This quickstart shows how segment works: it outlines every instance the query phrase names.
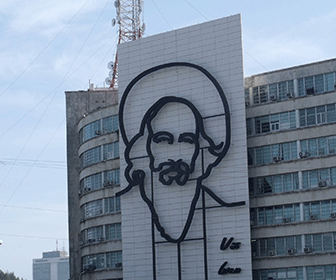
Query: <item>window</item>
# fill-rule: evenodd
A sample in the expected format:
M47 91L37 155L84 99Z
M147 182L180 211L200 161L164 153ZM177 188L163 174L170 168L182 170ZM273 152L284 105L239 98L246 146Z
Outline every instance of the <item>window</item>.
M121 225L120 223L116 223L114 224L110 224L105 226L105 232L106 240L121 240Z
M320 124L331 123L336 122L336 115L335 104L329 104L327 105L323 105L321 106L308 108L299 110L299 115L300 127L311 126Z
M305 221L314 220L318 220L329 219L335 215L336 211L336 200L326 200L324 201L317 201L304 203L303 207L304 211L304 219Z
M103 226L97 226L99 227L95 227L89 228L81 232L81 240L83 244L93 243L95 242L102 241L103 239Z
M328 265L324 266L308 266L306 269L306 279L309 280L331 280L336 278L336 265Z
M254 256L268 256L279 255L277 256L285 255L289 255L303 252L302 251L302 247L301 242L302 235L293 236L275 237L271 238L257 239L254 243Z
M81 129L79 133L80 139L80 143L84 143L86 141L96 137L103 134L110 133L114 132L118 130L119 121L118 120L118 115L114 115L101 119L102 120L97 120L88 124Z
M253 280L271 280L269 279L278 280L303 280L303 268L301 267L294 267L292 268L282 268L278 269L260 270L254 270L253 273Z
M255 130L256 134L264 133L274 131L284 130L291 129L296 127L296 124L295 111L289 111L291 112L286 112L260 117L255 118Z
M281 205L263 208L263 207L255 209L254 211L256 211L257 219L254 218L255 214L252 218L254 219L253 222L256 225L265 225L280 224L292 222L296 222L300 221L300 208L299 204L289 204L287 205Z
M84 256L82 259L82 271L85 272L89 272L94 271L98 269L112 269L121 268L122 266L122 252L120 251L113 251L115 252L110 252L92 255Z
M114 213L120 211L120 197L111 197L104 200L105 213Z
M326 74L325 75L325 88L326 92L333 91L334 91L335 88L334 87L336 83L335 82L335 73L328 73Z
M100 128L100 120L97 120L85 126L81 129L79 134L80 136L80 143L82 143L88 140L98 136L101 133Z
M119 142L115 142L111 143L103 145L103 160L115 159L115 158L119 157Z
M253 134L253 129L252 124L253 126L252 119L250 118L246 120L247 134L247 136L249 136Z
M308 189L318 187L326 187L331 185L335 185L334 178L334 174L336 170L336 168L328 168L324 169L319 169L307 171L303 171L302 174L302 185L303 189Z
M101 147L99 146L94 148L93 148L82 153L80 157L81 164L82 168L86 167L93 164L97 163L101 161Z
M336 136L330 136L328 137L314 138L300 141L301 148L301 152L300 157L308 157L321 156L335 154L336 152Z
M120 170L118 169L114 169L116 170L112 170L106 171L104 173L104 185L119 185L120 181Z
M250 148L248 151L249 160L249 164L260 165L274 163L282 161L287 161L297 159L297 145L295 141L293 142L289 142L271 145L258 147L254 148Z
M96 190L102 188L102 178L101 173L97 173L84 178L84 179L81 180L81 193L90 192L88 191Z
M121 268L122 266L122 252L120 251L114 251L116 252L112 252L106 253L106 267L109 268Z
M249 182L250 188L250 196L269 194L267 193L279 193L293 191L299 189L298 172L294 173L290 173L286 174L254 178L250 178Z
M105 133L109 133L117 131L118 129L119 124L118 119L118 115L114 115L102 119L102 125L104 134Z
M104 214L103 213L103 205L102 200L94 200L96 201L92 201L85 204L81 207L82 215L82 219L86 219L92 217L93 217Z

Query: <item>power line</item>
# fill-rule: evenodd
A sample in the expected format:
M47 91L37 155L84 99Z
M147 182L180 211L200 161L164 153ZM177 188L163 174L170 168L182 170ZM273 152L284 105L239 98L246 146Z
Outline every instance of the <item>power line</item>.
M61 240L68 241L68 238L51 237L47 236L42 236L28 235L24 235L8 233L1 233L0 231L0 236L4 236L13 237L21 238L38 239L55 240Z
M89 0L86 0L83 4L73 15L63 28L46 44L30 62L24 69L23 71L19 73L9 85L0 93L0 97L1 97L18 81L31 67L42 55L52 44L56 39L70 24L76 17L79 13L86 5L88 1Z
M31 132L20 151L16 159L18 159L25 149L30 139L34 133L44 116L47 112L49 107L52 103L58 91L57 90L64 82L67 77L68 76L69 76L72 69L76 61L80 55L89 38L93 32L97 24L101 18L104 12L109 1L110 0L106 0L106 2L100 13L96 19L90 30L84 40L78 51L76 56L72 62L68 70L63 77L63 78L59 84L54 88L54 92L52 96L51 97L50 101L45 108L40 117L37 121ZM3 179L1 184L0 185L0 189L12 170L13 165L12 165ZM10 199L10 201L13 196L13 194ZM0 212L1 214L1 209Z
M47 208L31 207L27 206L19 206L15 205L3 204L0 203L0 207L1 206L5 208L10 208L21 209L37 211L55 212L58 213L66 213L68 212L64 210L60 210Z
M155 8L163 20L168 26L170 29L174 29L173 28L172 26L164 15L163 13L155 1L156 0L152 0L152 4L153 3Z
M199 14L206 20L210 20L198 9L188 0L184 0L187 4Z

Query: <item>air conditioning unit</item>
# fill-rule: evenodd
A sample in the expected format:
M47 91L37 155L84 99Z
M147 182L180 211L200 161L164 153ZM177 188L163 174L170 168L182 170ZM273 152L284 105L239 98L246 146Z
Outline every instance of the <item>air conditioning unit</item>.
M290 223L291 222L291 218L283 218L283 223Z
M336 212L332 213L330 215L331 218L336 219Z
M84 268L84 272L91 272L95 270L96 270L96 266L92 264L88 265L85 265Z
M305 247L304 249L304 253L308 254L306 253L312 253L312 248L310 247Z
M273 162L279 162L283 160L283 157L277 156L275 157L273 157Z
M307 152L302 153L304 152L300 152L299 154L300 158L304 159L302 158L308 158L310 155L310 153L306 151Z
M269 256L275 256L275 251L271 250L268 252Z
M294 96L294 94L290 92L288 93L287 94L288 99L289 98L293 98Z
M246 107L250 106L250 102L249 101L245 101L245 105Z
M271 101L275 102L276 100L277 102L277 96L272 96L270 97Z
M321 187L327 187L327 181L325 180L321 180L320 182L319 180L318 186Z
M309 95L314 95L315 93L314 87L310 88L307 88L306 90L306 94Z
M97 135L101 135L102 134L100 130L96 130L95 133Z
M92 190L90 189L92 188L86 187L84 188L84 192L88 192Z
M294 248L290 248L292 249L288 249L288 254L290 255L294 255L296 253L296 249Z
M315 215L310 215L310 220L317 220L317 216Z

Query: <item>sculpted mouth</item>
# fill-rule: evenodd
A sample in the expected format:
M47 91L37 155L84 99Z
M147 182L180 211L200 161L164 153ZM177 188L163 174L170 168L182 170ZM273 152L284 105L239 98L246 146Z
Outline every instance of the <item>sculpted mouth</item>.
M166 185L170 185L175 181L179 186L185 185L188 179L190 174L190 170L189 165L181 160L176 161L170 160L167 162L165 162L161 164L161 170L159 174L159 180L162 184Z

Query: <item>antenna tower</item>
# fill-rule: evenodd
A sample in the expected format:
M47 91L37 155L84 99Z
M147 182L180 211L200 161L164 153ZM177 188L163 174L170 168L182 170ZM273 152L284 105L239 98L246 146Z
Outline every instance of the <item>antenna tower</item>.
M144 32L145 26L143 18L143 0L115 0L114 5L116 9L116 18L112 20L112 26L117 24L119 28L118 31L118 45L125 42L137 40L137 39L141 38ZM114 62L112 61L108 63L108 68L110 69L109 76L105 81L106 83L110 85L110 88L117 88L118 84L118 54L116 50Z

